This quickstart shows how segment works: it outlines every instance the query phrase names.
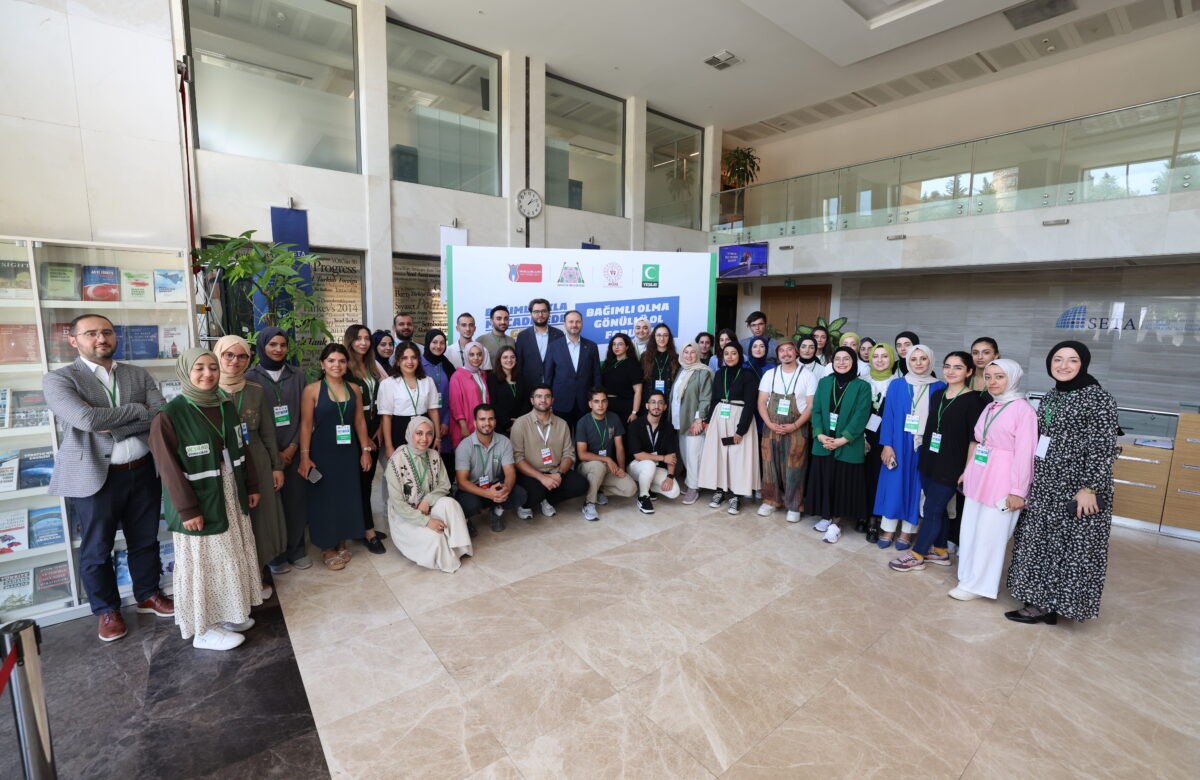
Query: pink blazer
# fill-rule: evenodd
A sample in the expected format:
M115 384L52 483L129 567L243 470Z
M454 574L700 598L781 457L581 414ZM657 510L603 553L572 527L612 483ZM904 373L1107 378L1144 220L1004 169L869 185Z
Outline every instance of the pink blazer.
M452 373L449 384L449 403L451 420L449 426L452 446L456 448L464 437L461 433L458 420L466 420L468 435L474 431L474 409L478 404L490 402L487 390L486 376L480 375L483 380L483 389L482 393L471 372L465 369L459 369Z

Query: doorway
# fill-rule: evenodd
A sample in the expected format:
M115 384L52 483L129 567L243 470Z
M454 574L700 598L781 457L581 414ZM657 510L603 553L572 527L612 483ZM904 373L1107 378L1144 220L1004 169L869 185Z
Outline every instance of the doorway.
M761 288L760 307L767 317L769 327L782 333L784 339L792 339L798 325L815 325L818 317L829 319L832 285L808 285L792 287L774 286Z
M736 283L724 282L718 282L717 286L715 323L710 323L714 333L719 329L727 327L736 329L738 288Z

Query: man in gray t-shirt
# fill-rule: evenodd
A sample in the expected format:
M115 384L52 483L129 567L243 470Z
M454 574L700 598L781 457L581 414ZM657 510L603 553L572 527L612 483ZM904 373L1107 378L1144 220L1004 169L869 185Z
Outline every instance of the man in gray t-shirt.
M468 520L468 527L472 537L476 535L473 517L486 508L491 509L491 527L494 532L505 531L504 510L510 508L532 516L531 511L523 508L527 498L525 490L517 485L513 446L508 438L495 432L496 418L494 407L481 403L474 410L475 432L461 441L455 452L455 465L457 492L456 497Z
M575 432L576 451L579 457L579 470L588 481L588 492L582 512L586 520L595 521L600 518L595 504L607 504L607 499L600 489L611 495L630 497L636 495L637 485L625 471L624 428L617 414L608 412L608 396L604 387L594 387L589 394L589 413L577 421Z

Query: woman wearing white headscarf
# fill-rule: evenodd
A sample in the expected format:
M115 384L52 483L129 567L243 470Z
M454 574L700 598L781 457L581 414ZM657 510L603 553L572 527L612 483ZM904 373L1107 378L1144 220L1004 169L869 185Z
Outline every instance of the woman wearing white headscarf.
M424 416L414 416L406 429L407 444L397 449L390 460L386 472L389 523L395 544L403 555L421 566L452 573L460 567L460 556L473 554L465 516L458 502L449 496L450 482L446 469L438 453L433 449L434 429L432 421Z
M682 503L693 504L699 496L699 477L700 463L705 441L704 423L710 410L713 375L700 359L700 351L696 342L686 342L680 353L680 370L671 389L671 419L677 421L680 456L684 464L686 490Z
M1014 360L998 359L989 363L984 372L986 388L993 400L977 421L962 478L966 500L961 524L958 572L959 584L947 594L962 601L983 597L996 599L1003 566L1006 546L1026 502L1032 480L1034 455L1038 436L1036 413L1018 389L1023 371Z
M881 533L876 544L881 548L888 548L895 538L897 550L908 550L920 522L920 505L921 487L918 466L922 436L930 411L930 399L934 392L945 387L945 383L937 380L933 370L935 357L931 349L922 343L909 348L905 361L907 372L902 376L891 380L888 386L879 433L881 467L874 499L874 514L880 517ZM897 540L894 533L902 522L901 535Z
M474 410L477 405L490 402L487 379L482 370L487 353L484 347L477 341L470 341L463 349L464 361L463 366L452 374L449 385L450 427L451 445L455 448L474 431Z

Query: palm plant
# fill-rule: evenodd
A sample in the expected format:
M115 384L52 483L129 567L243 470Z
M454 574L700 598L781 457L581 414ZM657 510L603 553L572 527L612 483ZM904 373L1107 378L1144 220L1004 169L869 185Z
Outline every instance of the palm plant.
M741 202L744 197L744 188L756 180L760 169L760 159L751 147L735 147L724 152L721 159L722 184L727 188L740 190L735 196L735 212L741 214Z
M839 344L843 332L842 330L849 319L845 317L841 317L827 323L823 316L818 316L816 324L812 326L806 325L799 325L792 339L797 342L801 336L810 335L817 328L822 328L826 329L829 335L829 343L835 346Z

